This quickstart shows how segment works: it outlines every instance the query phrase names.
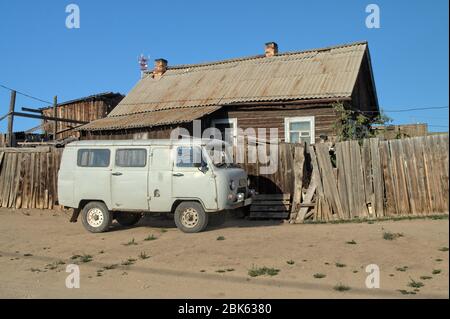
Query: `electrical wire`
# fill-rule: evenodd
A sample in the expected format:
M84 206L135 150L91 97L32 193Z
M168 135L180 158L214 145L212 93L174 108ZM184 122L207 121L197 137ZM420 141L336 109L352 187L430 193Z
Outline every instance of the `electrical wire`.
M17 94L27 97L34 100L48 104L52 104L52 102L47 101L33 96L19 91L14 89L12 89L4 85L0 84L0 88L1 87L10 91L16 91Z

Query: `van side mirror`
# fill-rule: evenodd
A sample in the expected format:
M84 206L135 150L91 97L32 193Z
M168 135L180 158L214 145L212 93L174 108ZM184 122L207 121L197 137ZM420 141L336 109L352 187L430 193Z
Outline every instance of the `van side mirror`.
M208 170L208 166L206 162L202 161L199 167L198 166L199 171L203 172L201 173L206 173Z

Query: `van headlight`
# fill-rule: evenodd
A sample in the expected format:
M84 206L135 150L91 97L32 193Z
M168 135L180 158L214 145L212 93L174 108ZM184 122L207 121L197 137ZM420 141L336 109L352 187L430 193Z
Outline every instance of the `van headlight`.
M236 188L236 184L234 180L233 179L230 183L230 188L231 190L235 190Z

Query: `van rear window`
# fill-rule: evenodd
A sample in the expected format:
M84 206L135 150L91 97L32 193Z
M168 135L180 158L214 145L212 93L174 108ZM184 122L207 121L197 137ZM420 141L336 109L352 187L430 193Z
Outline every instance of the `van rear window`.
M110 149L79 149L77 156L77 165L81 167L108 167L110 162Z
M146 165L146 155L147 153L145 149L118 149L116 152L116 158L115 162L116 166L125 167L145 167Z

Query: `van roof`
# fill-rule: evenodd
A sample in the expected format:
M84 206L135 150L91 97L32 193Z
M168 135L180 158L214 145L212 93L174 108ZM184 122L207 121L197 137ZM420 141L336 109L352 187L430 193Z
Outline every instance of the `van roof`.
M150 139L128 140L88 140L78 141L72 142L66 145L66 147L82 147L105 146L142 146L159 145L163 146L180 145L185 145L194 144L198 145L215 144L221 144L225 143L224 141L217 139L186 138L176 140L170 139Z

